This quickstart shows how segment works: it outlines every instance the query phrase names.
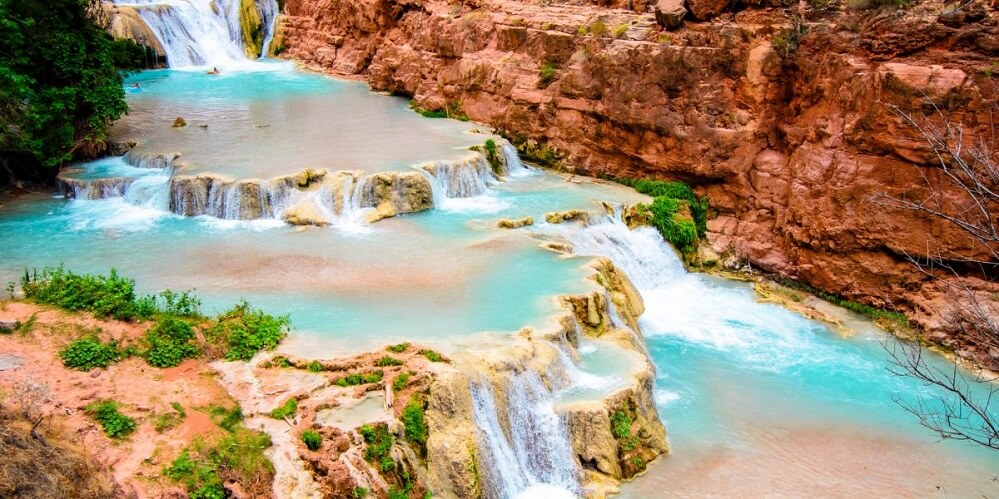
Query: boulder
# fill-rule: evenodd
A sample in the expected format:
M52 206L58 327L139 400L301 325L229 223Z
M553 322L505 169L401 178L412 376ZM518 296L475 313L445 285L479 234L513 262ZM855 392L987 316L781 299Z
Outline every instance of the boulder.
M521 228L521 227L533 225L534 221L533 217L528 216L524 218L515 220L507 219L502 219L497 222L497 226L500 228L509 229Z
M186 127L187 125L186 121L185 119L181 117L177 117L172 123L172 127L177 128Z
M659 0L654 7L655 17L658 25L667 30L673 30L679 28L682 24L682 19L687 15L687 10L684 6L685 0Z
M293 225L304 226L302 225L325 226L330 222L323 216L315 202L309 201L305 201L285 210L281 217L284 222Z
M18 321L0 321L0 333L7 334L11 333L17 329L20 325Z
M548 223L556 224L569 221L578 221L586 224L589 220L589 213L583 210L566 210L568 211L556 212L551 212L547 213L545 218Z

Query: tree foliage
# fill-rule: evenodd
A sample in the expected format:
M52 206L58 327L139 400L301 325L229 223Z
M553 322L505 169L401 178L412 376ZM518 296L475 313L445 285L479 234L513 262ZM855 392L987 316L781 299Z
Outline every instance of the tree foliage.
M45 165L51 167L61 165L76 155L97 149L107 138L111 123L127 111L120 67L133 67L143 60L144 50L131 42L114 40L94 23L87 13L100 11L89 0L1 0L0 5L0 152L29 152Z

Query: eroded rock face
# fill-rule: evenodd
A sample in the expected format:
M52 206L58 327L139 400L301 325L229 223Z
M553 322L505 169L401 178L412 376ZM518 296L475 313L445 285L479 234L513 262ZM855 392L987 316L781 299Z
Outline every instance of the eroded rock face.
M976 63L999 55L999 21L994 4L974 2L959 15L938 16L949 9L932 0L885 17L876 10L809 11L806 6L781 9L777 0L746 2L737 14L729 1L702 0L686 2L694 18L705 19L720 15L727 21L687 24L667 34L656 29L653 11L608 10L598 2L570 7L509 0L487 0L456 7L441 0L356 3L348 0L288 0L284 27L286 55L333 74L365 75L373 88L411 95L422 108L437 108L454 101L472 118L545 146L525 152L539 162L610 176L676 178L690 182L709 197L717 216L709 222L708 238L715 252L860 302L915 311L925 325L923 288L932 285L909 264L904 255L941 251L976 253L964 237L947 224L873 202L880 194L918 197L927 194L927 182L954 198L925 142L884 104L921 112L925 95L951 107L948 115L963 123L966 136L986 130L997 87ZM790 15L799 10L807 29L803 36ZM552 65L555 74L542 82L542 65Z

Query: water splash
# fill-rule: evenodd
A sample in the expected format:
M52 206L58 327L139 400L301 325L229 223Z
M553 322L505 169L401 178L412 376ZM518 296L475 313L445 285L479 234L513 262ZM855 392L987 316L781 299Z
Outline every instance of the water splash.
M530 497L539 490L557 491L567 497L574 497L579 491L579 472L563 417L556 412L554 393L533 370L528 369L520 373L510 375L505 381L507 389L505 402L506 426L501 423L495 395L489 381L483 379L470 383L473 402L473 417L479 431L478 436L480 457L485 465L481 468L486 498Z

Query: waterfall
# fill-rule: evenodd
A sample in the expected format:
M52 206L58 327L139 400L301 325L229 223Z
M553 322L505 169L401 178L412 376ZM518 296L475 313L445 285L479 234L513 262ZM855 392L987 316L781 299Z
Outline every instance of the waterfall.
M259 57L267 57L270 52L270 46L274 36L276 28L276 19L279 12L279 7L276 0L256 0L257 9L260 14L262 27L264 31L264 37L261 50Z
M667 283L687 278L687 274L681 262L676 256L675 251L666 243L655 229L643 227L631 231L617 216L607 216L605 221L581 228L568 226L553 229L565 231L561 234L572 244L575 254L594 256L606 256L629 277L639 290L653 289Z
M241 0L136 0L115 2L116 5L133 7L151 30L165 51L170 67L226 66L247 61L244 39L240 17ZM274 23L278 9L276 0L258 0L254 7L260 15L265 42L263 49L264 53L273 35Z
M506 165L507 175L514 177L524 176L532 173L532 170L525 166L519 157L517 150L512 144L505 140L501 141L501 149Z
M469 159L456 161L439 161L422 167L423 171L429 175L436 207L446 205L448 199L463 198L468 198L484 194L487 189L487 183L495 178L489 164L482 155L478 154Z
M497 401L489 381L483 379L470 383L473 402L473 417L478 429L480 459L489 465L481 467L484 483L483 491L486 497L495 498L518 497L534 489L559 492L568 497L579 493L579 472L563 417L556 412L554 393L544 383L538 374L528 369L508 377L505 405L506 425L501 424ZM568 376L554 376L561 381L568 381Z

